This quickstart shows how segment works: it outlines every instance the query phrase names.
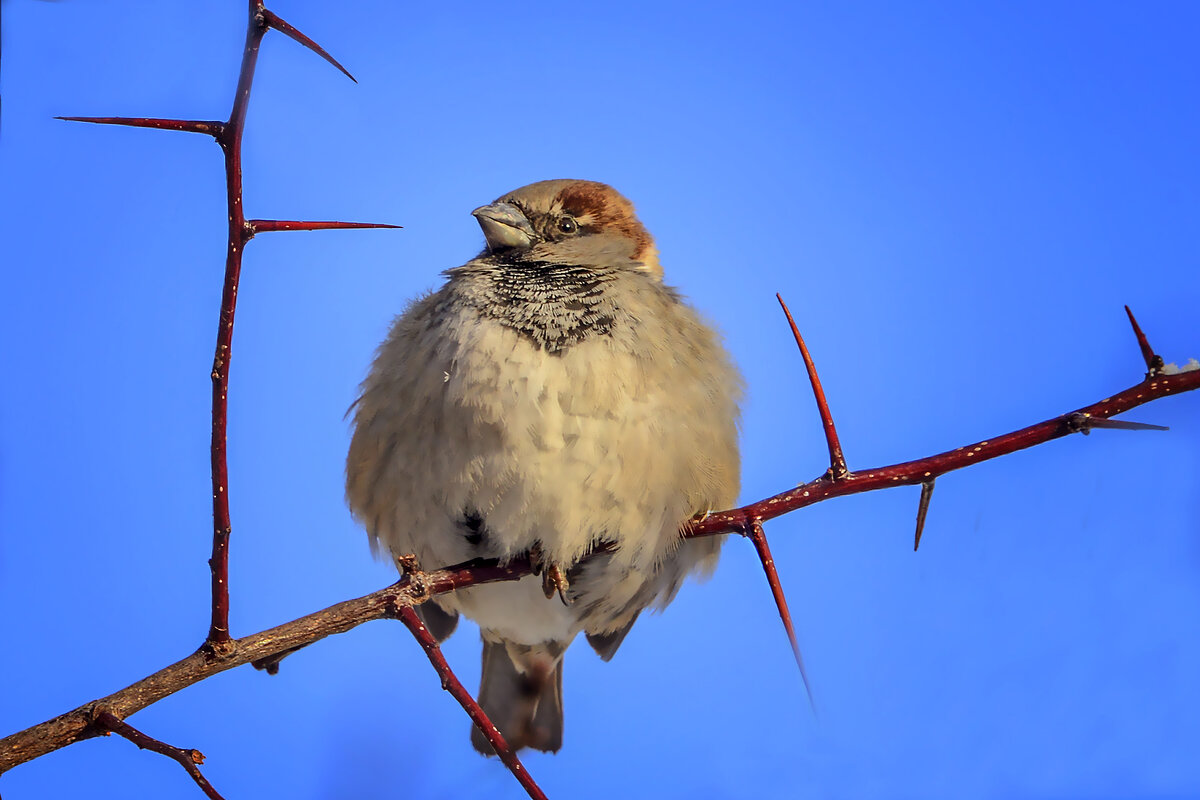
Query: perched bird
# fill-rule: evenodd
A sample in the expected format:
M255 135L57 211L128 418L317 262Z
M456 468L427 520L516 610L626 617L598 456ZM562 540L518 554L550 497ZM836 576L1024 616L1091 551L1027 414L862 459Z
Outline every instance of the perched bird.
M717 334L664 282L655 247L629 201L605 184L579 180L549 180L525 186L473 211L487 242L480 256L447 272L443 287L411 303L380 346L353 410L353 436L347 460L347 501L373 541L397 558L411 553L426 570L480 558L510 559L528 554L542 576L474 587L439 596L417 609L438 640L450 635L461 613L478 623L484 640L480 704L511 746L557 751L563 742L562 657L579 631L605 661L611 658L644 608L669 604L687 574L714 568L721 541L716 537L683 540L680 532L692 517L732 505L739 491L738 418L743 382ZM493 750L478 730L471 731L475 748L490 755Z

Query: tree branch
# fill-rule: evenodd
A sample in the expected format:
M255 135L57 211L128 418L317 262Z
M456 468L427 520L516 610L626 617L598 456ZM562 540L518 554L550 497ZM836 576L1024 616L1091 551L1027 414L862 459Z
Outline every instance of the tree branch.
M102 732L94 723L95 709L102 708L122 719L186 687L226 670L304 647L331 635L345 632L371 620L398 618L400 609L423 602L433 595L484 583L518 579L531 571L526 559L519 559L506 566L490 563L474 563L455 568L407 576L394 584L362 597L346 601L282 625L232 641L226 653L219 656L203 646L194 653L121 690L0 740L0 772Z
M430 573L416 573L388 587L279 626L232 642L229 655L217 656L203 649L120 691L0 740L0 772L98 733L92 723L93 708L102 706L123 718L179 690L219 672L301 648L336 633L342 633L370 620L398 617L400 608L417 604L436 594L485 583L518 579L532 573L528 559L519 558L503 566L492 560L470 562ZM897 486L923 484L939 475L1084 430L1092 423L1173 394L1200 389L1200 370L1150 377L1121 392L1080 409L1010 433L928 457L850 474L837 481L825 476L743 507L716 513L692 523L684 537L743 532L755 524L831 498Z

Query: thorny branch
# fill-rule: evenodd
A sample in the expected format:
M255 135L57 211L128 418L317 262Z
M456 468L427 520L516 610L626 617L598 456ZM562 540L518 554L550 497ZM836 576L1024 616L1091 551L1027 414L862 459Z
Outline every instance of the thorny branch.
M331 635L376 619L400 619L420 643L448 691L457 699L531 797L545 797L523 766L456 677L412 608L435 595L489 582L516 580L532 573L528 559L520 558L505 564L481 560L427 573L414 571L391 586L273 628L234 641L229 630L228 551L230 531L226 445L227 399L234 315L244 246L259 232L398 227L371 223L245 219L242 207L241 144L259 46L267 30L274 29L305 45L354 80L346 69L310 39L263 6L263 0L249 0L249 24L235 99L228 121L103 117L59 117L68 120L206 134L213 137L224 151L229 222L225 278L212 376L212 465L214 528L212 559L212 620L206 641L197 652L117 692L0 740L0 772L81 740L113 732L180 762L209 797L220 798L196 768L203 758L197 751L182 750L151 738L123 721L130 715L171 694L222 671L253 662L273 673L284 656ZM690 537L736 532L752 539L762 562L807 689L808 684L785 600L761 523L830 498L902 485L923 485L915 542L919 542L935 479L942 474L1074 433L1101 427L1141 429L1158 427L1109 419L1135 407L1166 396L1200 388L1200 369L1167 374L1130 311L1126 308L1148 371L1144 380L1112 397L1032 426L934 456L854 473L849 470L813 361L785 304L779 297L807 369L828 443L831 466L820 478L742 508L716 513L690 523L682 535Z
M832 477L828 472L815 480L741 508L714 514L692 524L689 536L709 535L743 529L750 520L766 521L828 499L896 486L925 484L946 473L1051 441L1073 433L1087 433L1093 428L1155 429L1160 427L1109 419L1148 402L1200 388L1200 369L1190 368L1170 374L1153 368L1142 381L1118 393L1092 404L1024 428L928 457L887 466L848 472L844 477ZM1163 360L1151 351L1154 360L1161 366Z
M386 588L271 629L236 640L229 656L215 658L202 650L126 688L60 716L0 740L0 772L96 734L91 709L101 705L123 718L181 689L228 669L302 648L335 633L342 633L370 620L398 617L400 607L418 604L437 594L486 583L519 579L532 573L528 559L517 559L504 566L493 561L476 561L441 570L411 575ZM930 457L851 474L834 482L827 475L744 507L711 514L706 519L694 521L684 535L688 537L742 532L761 522L829 498L872 491L893 486L921 484L938 475L1084 430L1080 425L1101 420L1167 396L1200 389L1200 369L1149 377L1121 392L1080 409L1022 429Z
M221 656L231 645L229 622L228 555L231 530L227 458L228 392L233 330L243 252L246 244L259 232L335 229L394 228L399 226L382 224L330 221L246 220L243 210L241 145L260 44L268 29L276 29L318 54L352 80L353 76L321 47L291 25L264 7L263 0L249 0L249 20L238 81L229 119L225 121L142 118L65 116L58 119L205 134L212 136L223 150L226 177L228 234L226 265L212 373L212 398L211 464L214 532L210 568L212 575L212 616L205 647Z

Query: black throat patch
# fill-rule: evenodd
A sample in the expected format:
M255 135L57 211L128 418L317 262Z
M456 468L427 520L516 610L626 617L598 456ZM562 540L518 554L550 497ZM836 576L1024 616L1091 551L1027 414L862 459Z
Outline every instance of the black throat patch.
M614 326L616 310L604 286L615 277L613 271L572 265L507 260L494 265L482 287L477 287L480 312L527 337L544 350L556 354L588 338L609 334Z

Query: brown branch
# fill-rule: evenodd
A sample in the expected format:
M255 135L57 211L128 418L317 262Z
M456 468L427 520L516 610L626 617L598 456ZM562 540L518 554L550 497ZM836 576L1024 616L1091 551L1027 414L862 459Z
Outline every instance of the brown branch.
M212 800L224 800L199 770L198 765L204 763L205 757L200 751L192 749L186 750L172 746L149 736L130 725L103 708L97 708L94 717L95 726L103 731L111 731L131 741L141 749L150 750L175 760L184 768L204 793Z
M768 545L763 527L759 520L749 520L741 532L745 536L753 543L765 573L781 619L790 643L796 663L800 673L811 708L815 711L816 707L814 698L794 629L790 612L782 586Z
M846 462L836 430L816 368L804 341L790 312L781 295L777 293L776 297L785 314L805 365L823 425L830 457L830 477L835 480L840 479L848 474Z
M531 798L535 800L546 800L546 797L498 730L475 700L463 686L449 666L432 634L428 631L412 607L401 607L397 616L409 629L422 647L442 681L442 688L450 693L460 704L476 726L484 735L500 759L521 784Z
M408 576L385 588L362 597L346 601L282 625L235 640L222 656L202 647L194 653L123 689L0 740L0 774L20 764L100 733L94 726L94 709L102 708L122 719L186 687L232 668L299 649L332 635L344 632L372 620L398 618L400 608L423 602L433 595L484 583L518 579L531 572L528 559L518 559L503 567L494 561L469 563L453 568Z

